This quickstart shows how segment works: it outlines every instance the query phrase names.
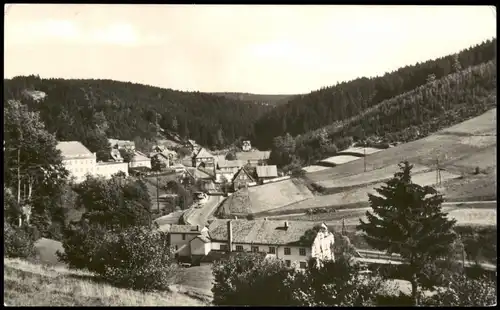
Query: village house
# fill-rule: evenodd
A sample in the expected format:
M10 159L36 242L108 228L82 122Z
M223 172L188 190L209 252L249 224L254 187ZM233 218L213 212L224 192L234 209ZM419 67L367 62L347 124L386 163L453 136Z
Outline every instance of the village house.
M211 168L215 169L215 159L214 155L213 155L204 148L200 148L200 149L197 154L193 156L192 161L192 166L195 167L199 167L200 165L205 168Z
M57 144L56 148L61 152L62 159L62 163L68 172L69 170L70 177L75 177L74 181L77 183L83 182L85 179L87 174L94 175L96 171L96 153L91 152L81 143L77 141L62 141Z
M323 260L334 259L334 236L323 222L317 231L313 230L314 224L308 221L296 221L250 220L216 220L211 222L207 229L194 226L176 227L182 225L172 225L170 232L175 237L170 237L178 247L177 256L195 264L212 262L214 258L221 257L232 252L249 252L260 253L270 258L282 259L290 267L306 268L308 262L312 257ZM306 234L309 230L313 234Z
M269 159L270 151L250 151L248 152L237 152L236 154L236 158L245 162L253 166L263 165L266 164L268 159Z
M245 152L251 151L252 147L251 146L251 142L248 140L246 140L242 142L242 150Z
M215 176L211 174L206 171L192 167L187 167L184 172L182 176L185 182L188 180L191 184L195 184L197 181L201 183L201 190L205 192L210 192L215 191L217 187L215 183Z
M264 165L262 166L257 166L256 168L256 172L258 180L258 182L262 183L267 180L273 179L278 177L277 165Z
M155 159L156 160L157 160L164 165L166 166L164 167L169 167L171 164L172 163L171 158L168 153L164 152L158 152L154 153L151 153L150 156L151 160Z
M219 160L217 163L216 177L216 181L220 182L224 179L228 182L232 182L234 175L240 170L238 169L242 168L245 164L246 163L240 160Z
M174 247L175 255L180 261L185 260L190 260L193 255L196 256L197 254L203 256L206 251L203 247L204 247L204 242L191 242L196 238L201 236L206 237L208 236L208 231L207 227L194 226L186 225L176 225L174 224L169 226L169 241L170 245ZM202 248L198 247L202 243Z
M111 158L116 162L123 162L124 160L120 153L120 151L116 148L112 148L110 152Z
M200 148L194 140L188 140L184 145L184 147L188 148L191 152L193 156L194 155L199 152Z
M95 175L104 177L105 179L109 179L114 175L121 172L122 173L126 176L128 176L129 175L128 170L128 163L122 162L97 162L96 166L95 167Z
M151 169L151 160L148 156L143 153L139 151L134 151L133 157L129 163L129 168L133 168L144 167Z
M234 191L238 190L245 187L255 185L255 181L251 175L245 168L246 167L241 167L236 173L231 181L232 186Z
M108 139L109 143L111 146L111 148L118 149L120 149L135 150L135 143L132 141L124 140L112 139Z

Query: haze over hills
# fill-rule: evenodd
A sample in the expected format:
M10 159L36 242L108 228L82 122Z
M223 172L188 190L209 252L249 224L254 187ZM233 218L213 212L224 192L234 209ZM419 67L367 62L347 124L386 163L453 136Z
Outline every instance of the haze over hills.
M234 99L242 101L247 101L265 105L276 106L288 103L288 101L298 95L285 95L255 94L248 93L230 92L215 92L214 95L223 96L230 99Z
M334 126L372 109L382 102L411 91L426 84L430 75L437 80L454 72L487 62L495 58L496 38L455 54L400 69L377 78L361 78L301 95L265 95L242 93L218 93L184 92L137 84L107 80L80 80L44 79L34 76L4 79L4 100L19 99L27 103L31 109L39 111L50 132L55 132L59 140L80 140L93 152L105 147L104 137L132 140L137 140L139 147L150 144L157 138L161 138L164 131L178 133L181 137L193 139L202 145L212 149L227 147L242 139L250 139L253 145L260 149L270 149L275 138L290 133L292 137L300 134L296 141L309 141L292 153L304 163L309 163L334 150L321 151L317 139L307 138L316 134L311 132L324 126ZM418 105L423 95L418 91L406 98ZM400 132L401 124L391 128L384 124L384 133ZM376 131L369 133L376 135L379 121L376 117L370 127ZM343 145L337 141L332 141L339 150ZM469 116L485 111L481 109L475 112L469 111ZM446 111L451 103L446 103L442 108ZM349 136L357 138L357 134L349 132ZM474 91L475 86L470 86L469 90ZM32 93L26 97L27 90ZM491 91L489 85L485 91ZM395 108L400 103L393 103ZM277 165L284 165L277 160Z

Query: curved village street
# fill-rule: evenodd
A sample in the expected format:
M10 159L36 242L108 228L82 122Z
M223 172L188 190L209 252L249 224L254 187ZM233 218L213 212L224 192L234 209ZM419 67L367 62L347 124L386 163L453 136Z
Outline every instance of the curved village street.
M224 197L220 196L208 196L208 201L200 206L202 207L196 208L197 204L193 205L190 209L185 212L185 219L188 225L198 225L203 226L207 225L208 220L210 216L214 213L219 204L223 201Z

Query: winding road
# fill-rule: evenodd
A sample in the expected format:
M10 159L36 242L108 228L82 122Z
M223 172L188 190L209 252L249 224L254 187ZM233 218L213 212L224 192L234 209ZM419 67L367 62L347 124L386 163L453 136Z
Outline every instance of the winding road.
M222 201L223 201L224 197L220 196L208 196L208 201L197 208L194 204L190 209L186 211L185 216L185 221L190 225L197 225L204 226L208 224L208 219L215 211Z

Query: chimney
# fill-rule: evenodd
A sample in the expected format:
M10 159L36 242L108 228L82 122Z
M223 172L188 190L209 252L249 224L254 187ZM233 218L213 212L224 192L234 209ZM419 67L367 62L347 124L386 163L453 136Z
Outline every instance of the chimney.
M263 219L266 221L269 219L266 217Z
M228 248L229 253L232 252L232 225L231 220L228 220L227 224L228 238Z
M285 221L284 223L284 227L287 228L289 227L289 225L288 221Z
M196 225L197 231L200 231L200 225Z
M239 218L236 216L233 218L237 220Z

